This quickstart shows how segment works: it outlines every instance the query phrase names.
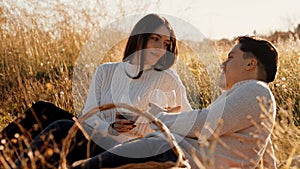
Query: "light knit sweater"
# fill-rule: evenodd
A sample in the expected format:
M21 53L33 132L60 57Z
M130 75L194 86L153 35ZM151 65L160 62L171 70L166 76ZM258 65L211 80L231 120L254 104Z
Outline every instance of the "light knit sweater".
M145 111L149 109L149 94L155 89L159 89L164 92L166 92L174 90L176 94L176 105L181 107L181 111L188 111L192 110L187 98L185 88L176 72L173 70L157 71L148 66L145 66L143 75L138 79L133 79L128 77L125 72L129 73L131 75L137 74L138 67L127 62L117 62L113 63L106 63L99 66L93 76L85 106L83 111L83 115L93 108L104 104L113 103L119 103L121 102L133 105ZM107 130L110 124L114 122L117 111L122 112L125 110L121 109L115 109L106 111L99 112L86 121L86 124L94 131L101 132L103 136L108 136ZM139 124L135 128L138 132L144 135L151 131L150 125L142 125L146 120L140 117L138 120ZM121 135L113 138L119 142L123 142L136 136Z
M170 129L191 164L192 168L198 168L195 161L191 155L191 150L194 150L197 157L202 161L213 160L214 168L253 168L257 165L263 154L270 139L270 134L274 125L276 110L276 104L273 96L267 84L263 82L254 80L247 80L236 83L230 90L226 91L206 109L196 110L190 112L177 114L170 114L162 112L155 116L163 121ZM266 115L262 110L256 98L265 98L269 102L265 106L268 111ZM219 138L212 153L206 143L208 142L212 143L215 139L215 136ZM145 136L150 140L159 137L163 137L159 131ZM223 123L219 131L215 130L219 119L222 119ZM152 146L154 147L158 146L162 147L163 142ZM212 166L207 168L213 168Z

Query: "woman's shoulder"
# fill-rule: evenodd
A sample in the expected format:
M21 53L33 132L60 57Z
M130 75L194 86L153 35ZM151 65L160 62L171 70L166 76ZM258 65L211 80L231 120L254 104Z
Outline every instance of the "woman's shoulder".
M106 74L115 70L116 68L121 62L105 62L107 63L103 63L99 65L96 69L95 74L99 75L103 75L104 73Z
M96 68L99 70L103 70L101 71L106 70L113 69L122 63L123 62L106 62L101 64Z
M106 62L101 64L97 67L99 67L104 68L113 67L117 66L123 62Z
M176 77L178 77L178 75L176 71L177 70L172 69L168 69L166 70L160 71L162 74L171 76Z
M161 71L162 75L166 77L166 78L170 78L176 80L180 80L180 78L177 72L175 71L177 70L172 69L169 69Z

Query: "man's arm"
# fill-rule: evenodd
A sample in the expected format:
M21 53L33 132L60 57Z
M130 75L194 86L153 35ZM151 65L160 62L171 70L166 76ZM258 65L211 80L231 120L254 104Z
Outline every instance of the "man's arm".
M235 132L253 125L253 122L258 123L262 122L260 116L262 113L257 100L257 97L266 97L267 100L271 100L272 97L270 92L266 86L260 84L254 83L247 83L234 90L224 93L214 102L206 109L192 111L192 112L172 114L162 112L156 115L156 117L163 121L170 129L173 132L185 136L193 138L198 138L200 134L202 139L208 139L212 137L212 132L216 129L218 125L218 121L222 119L223 123L219 135ZM275 105L274 99L272 100Z

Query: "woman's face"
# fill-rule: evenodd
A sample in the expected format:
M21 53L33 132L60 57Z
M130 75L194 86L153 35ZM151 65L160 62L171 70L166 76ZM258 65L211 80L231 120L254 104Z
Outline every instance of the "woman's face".
M159 59L166 53L167 48L170 44L170 33L168 29L164 26L163 25L158 28L150 35L145 48L144 50L145 50L144 64L147 65L152 65L156 64Z

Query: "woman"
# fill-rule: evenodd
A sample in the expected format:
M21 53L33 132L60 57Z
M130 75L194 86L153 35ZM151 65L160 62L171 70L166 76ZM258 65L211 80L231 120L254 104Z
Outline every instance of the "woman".
M175 63L177 52L176 40L174 31L168 21L164 18L155 14L149 14L141 19L135 26L132 31L128 40L124 53L123 62L112 63L108 63L98 66L91 83L88 96L83 113L83 115L93 108L104 104L124 102L136 106L141 109L147 111L149 108L149 102L156 101L150 98L153 91L170 92L174 91L176 102L171 106L178 106L182 109L177 109L177 111L188 111L192 110L190 105L187 99L185 89L179 77L175 71L168 69ZM142 137L151 131L149 124L146 120L140 117L134 125L131 123L125 127L120 125L120 121L115 119L119 110L114 111L108 111L100 112L85 122L88 131L95 132L94 125L98 124L98 130L104 134L108 132L113 135L119 135L115 137L116 144L125 141L134 137ZM165 102L173 98L167 98L173 96L166 96ZM110 130L112 125L115 130ZM169 105L161 105L165 107Z
M123 62L101 64L97 69L93 77L90 87L83 114L88 112L95 107L108 103L123 102L134 105L145 111L149 109L149 102L151 93L156 90L164 92L174 91L176 100L176 103L172 105L180 108L175 111L190 111L191 107L186 97L185 89L179 77L175 71L169 69L174 63L176 59L177 49L174 31L166 19L156 14L149 14L144 17L136 24L131 33L127 43L124 55ZM118 118L123 113L121 108L116 110L99 112L83 123L83 126L91 136L95 135L95 131L101 134L110 135L112 139L108 141L100 141L93 137L92 147L89 156L97 154L99 146L108 149L120 143L133 138L142 137L151 131L149 124L145 119L139 117L134 124L130 120ZM70 163L87 157L85 153L87 149L87 144L81 142L81 146L73 143L72 151L69 154L68 159ZM52 133L60 136L55 138L55 142L58 142L65 137L70 126L66 124L61 131L59 127ZM32 144L30 149L38 149L43 153L47 149L40 149L45 140L41 140L40 134ZM76 140L85 140L82 142L87 142L81 133L77 133ZM53 121L60 120L61 118L51 119ZM22 155L26 156L26 149ZM129 125L120 125L125 122ZM59 160L51 157L55 161ZM21 165L18 161L16 164ZM33 138L37 135L32 135Z

